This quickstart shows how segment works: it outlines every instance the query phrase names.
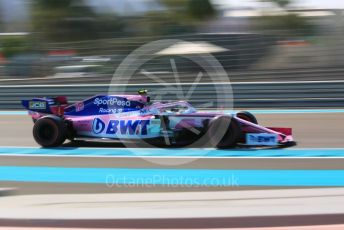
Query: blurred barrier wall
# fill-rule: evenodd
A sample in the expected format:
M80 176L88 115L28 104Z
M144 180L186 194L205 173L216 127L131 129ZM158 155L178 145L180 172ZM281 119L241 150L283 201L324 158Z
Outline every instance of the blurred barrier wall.
M284 30L280 31L253 33L199 33L183 35L155 36L103 39L75 42L48 43L41 46L36 52L17 55L7 59L1 65L0 79L15 76L23 78L52 75L57 71L56 67L91 65L95 64L99 66L95 72L111 74L128 54L145 43L162 39L178 39L193 42L201 42L221 48L224 51L212 53L226 70L230 71L265 70L286 70L324 68L344 68L344 42L342 38L343 32L323 33L305 37L304 31L295 31L291 34ZM158 57L145 65L147 69L153 71L170 71L171 67L168 58L163 56ZM189 60L174 56L179 71L191 72L200 69ZM98 57L97 61L85 60L89 56ZM99 61L102 57L108 61Z
M286 82L278 83L232 83L234 99L234 108L298 108L343 107L344 103L344 81L333 81L325 82L321 81L319 82L294 82L290 83ZM105 85L94 86L90 85L72 85L66 86L62 85L22 86L17 86L9 85L0 87L0 109L21 109L20 100L35 97L66 95L70 102L75 102L86 98L95 94L107 94L109 88ZM188 100L192 104L197 107L203 107L208 108L221 107L221 103L225 99L221 98L221 94L216 94L215 87L211 84L203 84L196 87ZM170 89L167 93L164 87L157 85L152 85L140 84L126 87L126 92L135 94L138 89L147 88L150 90L153 98L160 95L162 100L179 100L183 98L177 98L177 89ZM190 89L191 85L184 85L178 90L182 90L184 94Z
M344 69L344 44L341 38L343 33L333 33L309 36L284 34L284 31L276 31L272 33L203 33L185 35L137 37L112 39L103 39L77 42L51 43L41 47L41 54L46 53L50 50L69 50L74 51L68 56L58 55L47 58L43 56L27 56L14 60L9 60L1 67L0 86L0 109L21 109L20 100L38 96L47 96L66 95L74 102L95 94L106 94L108 89L106 85L111 82L112 75L118 66L127 54L149 41L161 39L179 39L187 41L204 42L223 48L225 51L212 54L227 71L233 85L234 103L235 108L266 108L343 107L344 103ZM166 82L175 82L174 75L171 68L171 58L175 61L180 77L180 82L194 83L197 73L203 69L185 58L176 56L170 57L158 56L144 64L142 68ZM196 87L191 97L186 99L199 108L207 102L216 100L221 103L221 95L216 95L209 76L204 76L200 82L205 84ZM129 82L143 85L137 86L127 86L128 93L136 93L137 89L144 88L162 95L162 100L176 100L176 92L171 91L167 94L161 86L151 85L152 80L138 70ZM22 69L27 65L41 71L38 77ZM9 67L14 70L28 74L24 76L8 76ZM86 72L86 66L98 66L93 70ZM52 68L65 70L60 73L52 73ZM67 71L71 70L79 72L76 75ZM221 107L220 103L210 107ZM32 62L32 57L39 61ZM303 81L320 81L318 82L301 82ZM16 66L19 62L22 67ZM89 84L81 87L80 84ZM187 92L184 85L183 91Z

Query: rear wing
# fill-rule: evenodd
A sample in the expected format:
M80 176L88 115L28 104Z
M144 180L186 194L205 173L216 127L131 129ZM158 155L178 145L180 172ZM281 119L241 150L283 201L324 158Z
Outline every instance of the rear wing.
M22 100L22 105L25 109L29 111L47 114L52 114L60 116L64 114L64 108L68 106L67 98L64 96L57 96L59 97L49 98L35 98L28 100Z

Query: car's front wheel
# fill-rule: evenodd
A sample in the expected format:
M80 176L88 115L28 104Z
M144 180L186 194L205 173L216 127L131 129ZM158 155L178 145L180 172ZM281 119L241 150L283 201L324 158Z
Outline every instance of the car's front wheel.
M248 121L254 124L258 124L257 118L251 113L247 111L241 111L236 114L237 117L246 121Z
M212 146L216 146L218 148L225 148L234 147L238 142L242 134L241 126L237 120L229 116L220 116L209 122L209 129L208 131L210 142Z
M48 117L43 117L37 120L34 125L33 130L33 136L36 142L40 145L44 147L56 147L62 145L66 138L66 127L62 118L54 116L46 116Z

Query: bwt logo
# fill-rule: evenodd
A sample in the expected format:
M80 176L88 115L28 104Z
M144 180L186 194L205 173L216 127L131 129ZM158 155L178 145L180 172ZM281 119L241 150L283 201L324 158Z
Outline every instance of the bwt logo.
M99 134L99 133L103 132L103 131L105 128L105 123L100 119L98 118L96 118L93 120L92 129L95 134Z
M256 134L250 133L248 134L247 135L247 144L256 145L276 145L278 140L278 138L276 134L264 133L258 133Z
M130 101L126 100L120 100L115 97L111 97L113 98L100 99L102 98L97 98L94 100L94 104L98 106L103 105L108 105L112 106L114 105L121 106L125 106L130 107L131 103Z
M276 137L274 136L260 136L256 137L254 136L250 136L251 141L256 142L274 142L276 141Z
M106 130L106 134L112 134L131 135L139 134L143 135L147 135L147 127L150 123L150 120L110 120L107 125L101 120L101 119L97 118L93 121L92 129L95 134L97 134L101 133L105 130Z

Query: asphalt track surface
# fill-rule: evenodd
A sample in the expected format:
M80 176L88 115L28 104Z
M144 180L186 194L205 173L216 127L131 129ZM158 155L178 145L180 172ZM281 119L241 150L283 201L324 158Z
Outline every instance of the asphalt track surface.
M111 157L49 156L0 155L0 168L9 166L24 167L73 167L88 168L92 167L111 168L138 168L147 169L156 168L167 169L171 168L178 169L212 169L216 170L229 169L240 169L245 168L263 170L279 170L283 169L304 170L344 170L344 157L307 157L303 158L291 157L280 158L276 157L239 157L201 158L184 163L185 158L171 157L158 159L160 164L144 157L127 157L123 156ZM98 227L137 228L164 228L168 226L178 228L206 228L249 227L297 226L306 225L343 224L343 214L325 214L323 215L311 215L264 217L213 218L193 219L157 219L128 221L124 220L72 220L68 221L11 219L0 219L0 226L33 227L41 226L50 227ZM327 149L344 148L344 112L326 113L258 114L257 117L260 123L265 126L271 126L292 127L294 137L298 144L290 149L307 148ZM103 184L60 183L22 182L0 181L0 187L12 187L17 189L11 194L20 195L40 194L121 193L133 193L190 192L252 190L260 190L287 189L292 187L286 186L281 187L275 186L232 186L228 187L168 186L161 185L147 186L107 186ZM38 148L32 137L32 121L27 115L0 115L0 150L6 147L22 147L24 150L29 147ZM99 147L115 149L123 149L118 145L110 145L106 144L98 145L91 145L86 146L89 152L93 147L96 152ZM86 150L86 148L76 146L66 143L64 147L73 149ZM324 203L333 199L323 196ZM303 189L301 185L296 189ZM251 201L247 201L251 208ZM341 225L337 225L338 229L341 229Z
M344 169L344 158L280 158L276 157L270 158L252 158L248 157L244 158L239 157L221 158L203 158L187 161L184 158L164 157L152 159L143 157L133 157L119 156L115 158L99 157L47 156L35 156L1 155L0 166L13 166L24 167L28 166L67 167L112 168L143 168L205 169L248 169L271 170L283 169L306 170L340 170ZM269 126L292 127L294 137L298 144L295 148L344 148L344 113L312 113L274 114L256 114L261 125ZM264 186L231 186L230 188L222 186L213 187L183 186L179 187L156 185L152 187L142 186L122 186L109 188L103 184L61 183L51 183L47 187L47 183L37 182L7 182L1 181L1 187L14 187L19 188L16 194L55 193L96 193L131 192L192 191L217 190L268 189ZM25 115L0 115L0 125L1 129L0 138L0 146L33 147L39 147L34 141L32 137L32 122L30 117ZM97 148L101 147L121 150L124 148L120 145L98 144L89 144L85 146L89 148L98 147L94 149L96 155ZM83 151L84 147L74 146L67 142L64 146L67 148L75 148ZM275 185L270 188L276 188Z

